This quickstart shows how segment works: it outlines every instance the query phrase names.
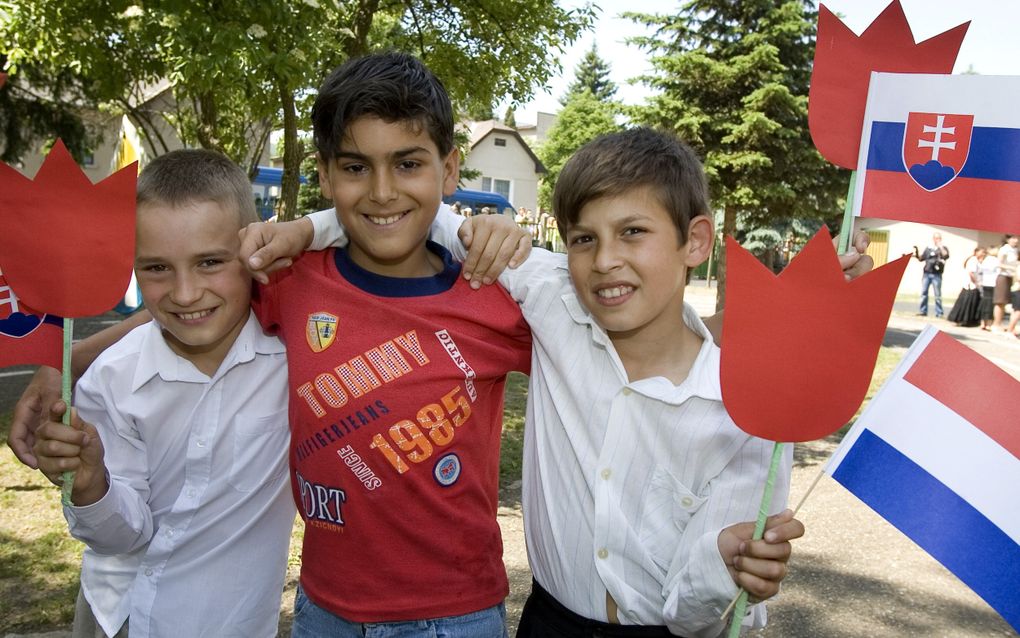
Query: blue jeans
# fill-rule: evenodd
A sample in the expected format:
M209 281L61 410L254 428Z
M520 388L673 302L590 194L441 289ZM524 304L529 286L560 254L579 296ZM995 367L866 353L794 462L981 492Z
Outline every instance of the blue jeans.
M323 609L310 600L299 585L296 592L291 638L507 638L504 603L465 615L424 620L381 623L358 623L350 622Z
M935 297L935 315L940 318L944 315L941 294L942 273L924 273L922 281L922 290L919 314L927 315L928 307L928 300L929 288L933 285Z

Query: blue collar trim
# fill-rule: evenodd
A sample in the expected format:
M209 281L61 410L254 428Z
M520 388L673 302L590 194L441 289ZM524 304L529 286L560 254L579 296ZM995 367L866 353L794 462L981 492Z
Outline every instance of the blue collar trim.
M427 241L426 248L441 258L443 265L442 271L433 276L413 278L389 277L368 271L353 262L345 248L337 248L333 257L339 274L353 285L368 293L384 297L410 297L429 296L443 293L452 288L461 272L461 264L455 261L447 250L435 242Z

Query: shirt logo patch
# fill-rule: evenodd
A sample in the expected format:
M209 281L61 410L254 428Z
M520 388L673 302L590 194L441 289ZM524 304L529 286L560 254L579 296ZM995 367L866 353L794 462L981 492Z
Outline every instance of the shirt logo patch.
M433 471L434 477L439 484L445 487L448 487L456 483L459 478L461 471L461 463L459 458L455 453L450 453L439 459L435 465Z
M306 339L312 351L316 353L322 352L332 344L335 338L338 321L338 317L329 313L323 312L318 312L309 315L306 326Z

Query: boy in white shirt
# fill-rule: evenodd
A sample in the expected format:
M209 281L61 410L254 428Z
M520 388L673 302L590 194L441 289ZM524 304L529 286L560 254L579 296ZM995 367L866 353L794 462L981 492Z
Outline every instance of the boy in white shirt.
M58 485L60 472L75 471L72 505L64 510L72 535L86 543L73 637L124 635L129 619L131 636L275 637L294 513L288 474L287 374L284 347L277 338L264 335L250 309L251 279L238 258L238 230L257 218L248 180L243 171L221 154L202 150L183 150L162 155L147 166L138 180L135 272L146 308L156 320L136 328L100 355L77 383L73 428L59 423L61 404L35 432L35 452L40 470Z
M771 517L764 541L750 541L773 444L746 434L731 421L720 400L719 349L696 312L682 300L689 272L709 256L715 239L703 169L693 152L678 140L645 128L598 138L581 149L562 169L554 195L554 212L567 246L567 256L535 250L525 264L500 276L531 326L534 340L525 437L523 498L527 546L535 583L516 635L523 638L614 636L717 636L726 629L719 616L741 585L760 601L777 593L792 548L788 541L803 535L803 527L788 511ZM291 227L303 236L280 244L307 244L314 225L316 249L341 240L335 215L314 214L310 221ZM457 252L456 232L462 219L443 209L432 232L436 240ZM788 494L792 452L788 447L776 484L773 514L783 509ZM764 608L752 607L750 623L764 624ZM260 263L276 263L269 251L255 255Z

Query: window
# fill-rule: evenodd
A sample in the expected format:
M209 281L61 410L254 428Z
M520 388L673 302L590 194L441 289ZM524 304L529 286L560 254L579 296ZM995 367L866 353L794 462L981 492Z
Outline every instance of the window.
M496 137L495 139L494 137L494 142L495 146L500 147L506 147L506 142L507 142L506 138L502 138Z
M96 165L95 161L95 157L93 152L88 152L84 154L82 164L83 167L93 167Z
M481 190L488 192L492 192L497 193L510 200L511 180L483 176L482 181Z

